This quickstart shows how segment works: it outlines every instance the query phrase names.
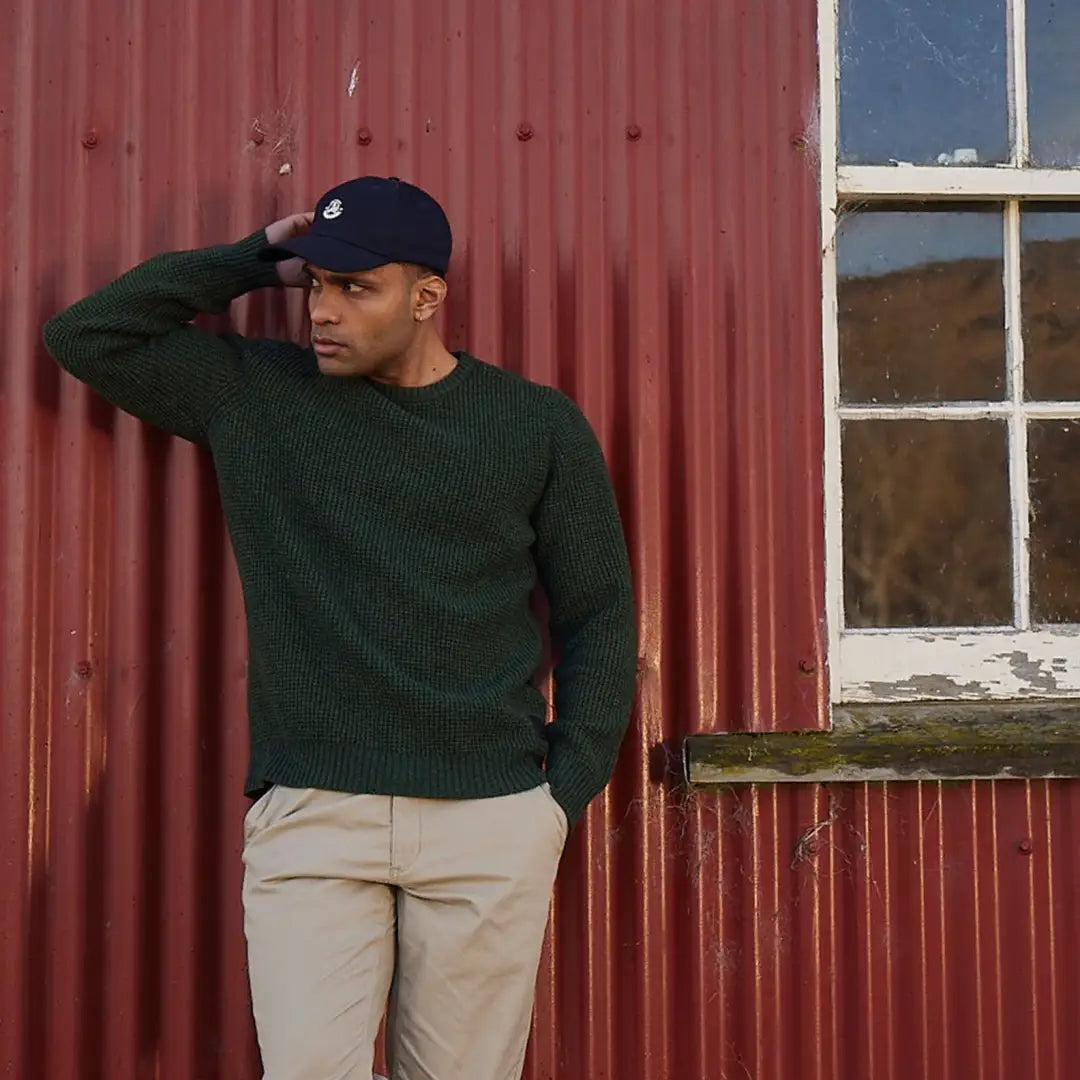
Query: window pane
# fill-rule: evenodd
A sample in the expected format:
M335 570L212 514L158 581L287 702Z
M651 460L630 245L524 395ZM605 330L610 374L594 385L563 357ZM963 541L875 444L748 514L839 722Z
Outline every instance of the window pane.
M1032 614L1035 621L1049 623L1080 622L1080 421L1040 421L1029 424L1029 481L1031 496L1031 554Z
M1022 215L1022 307L1025 353L1025 391L1028 398L1034 400L1080 400L1080 211L1026 209Z
M995 420L959 421L848 421L843 428L843 505L845 604L847 624L852 627L977 626L1012 623L1011 543L1006 424Z
M1005 0L839 0L840 156L843 163L885 163L901 161L919 164L971 164L1006 161L1009 157Z
M1030 149L1033 162L1045 166L1080 166L1080 5L1074 0L1027 0L1027 29Z
M1000 207L979 211L876 211L853 214L841 223L837 238L841 397L844 403L879 403L1002 400L1005 393L1005 347L1003 277L1003 225Z

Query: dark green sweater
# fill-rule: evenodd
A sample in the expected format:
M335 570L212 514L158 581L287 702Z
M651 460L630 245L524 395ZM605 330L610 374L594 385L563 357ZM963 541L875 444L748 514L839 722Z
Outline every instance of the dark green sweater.
M276 270L256 258L266 236L260 231L238 244L157 256L52 319L45 327L46 346L63 367L122 409L211 450L243 587L248 625L251 756L246 791L252 795L274 782L355 792L455 798L496 796L526 789L546 779L572 822L607 783L630 715L635 682L636 632L629 567L619 517L603 455L586 420L568 397L461 354L453 373L429 387L406 388L320 375L312 352L294 344L214 334L188 324L199 313L221 313L237 295L277 283ZM557 647L555 723L545 727L545 700L534 684L542 640L528 601L538 577L549 599L551 635Z

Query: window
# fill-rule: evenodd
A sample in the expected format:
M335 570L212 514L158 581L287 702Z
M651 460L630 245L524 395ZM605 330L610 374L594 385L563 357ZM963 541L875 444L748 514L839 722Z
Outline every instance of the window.
M1080 2L1049 0L821 0L822 88L821 119L823 213L827 576L832 696L837 703L1080 697L1080 63Z

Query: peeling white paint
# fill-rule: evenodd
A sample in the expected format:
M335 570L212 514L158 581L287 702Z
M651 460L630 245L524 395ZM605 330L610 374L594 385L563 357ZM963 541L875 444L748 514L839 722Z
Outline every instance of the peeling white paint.
M865 201L874 199L893 200L902 198L965 199L1027 199L1075 197L1077 184L1074 171L1003 166L971 166L952 168L930 165L897 164L881 166L840 166L837 172L839 195L847 199Z
M1006 330L1007 393L1010 409L1007 425L1012 553L1013 622L1019 631L1031 629L1030 530L1031 515L1028 468L1028 426L1024 411L1025 397L1024 380L1025 374L1021 285L1022 238L1019 201L1010 201L1005 206L1003 245L1005 264L1004 287Z
M820 173L822 268L822 321L824 450L825 616L826 620L829 692L830 698L835 698L838 690L838 660L843 622L843 561L840 392L836 241L838 218L837 167L839 139L838 129L837 10L834 0L818 0L818 41L820 56L819 115L816 130Z
M359 59L354 65L350 77L347 89L347 93L350 98L354 96L358 83Z
M1007 6L1008 30L1008 63L1009 69L1008 90L1010 119L1014 132L1013 158L1015 164L1026 165L1029 160L1030 136L1026 29L1027 19L1026 0L1012 0Z
M818 30L821 65L821 156L823 305L826 595L831 701L845 703L1080 698L1080 627L1032 628L1030 565L1030 519L1027 426L1031 419L1075 419L1080 416L1080 402L1031 402L1025 393L1021 312L1021 209L1026 202L1076 198L1080 191L1076 170L1030 168L1027 82L1026 4L1021 0L1008 3L1009 109L1014 136L1011 160L1003 165L977 164L972 153L960 147L937 166L895 161L886 165L838 165L838 0L818 0ZM975 419L987 417L1008 423L1013 605L1012 628L925 630L855 630L845 627L842 529L843 495L840 431L842 421L881 419ZM835 238L838 215L846 208L882 201L943 202L951 199L1003 204L1008 391L1003 400L905 405L840 405Z
M980 632L975 630L950 632L848 632L841 635L839 664L834 665L836 702L861 703L937 700L964 701L1080 697L1080 629L1064 628L1055 630Z

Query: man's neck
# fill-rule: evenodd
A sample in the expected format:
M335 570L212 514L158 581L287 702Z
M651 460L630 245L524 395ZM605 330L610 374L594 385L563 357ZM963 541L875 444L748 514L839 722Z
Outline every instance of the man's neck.
M375 381L402 387L423 387L437 382L449 375L455 368L458 362L455 356L447 350L440 338L430 335L401 356L391 369L382 374L370 376Z

